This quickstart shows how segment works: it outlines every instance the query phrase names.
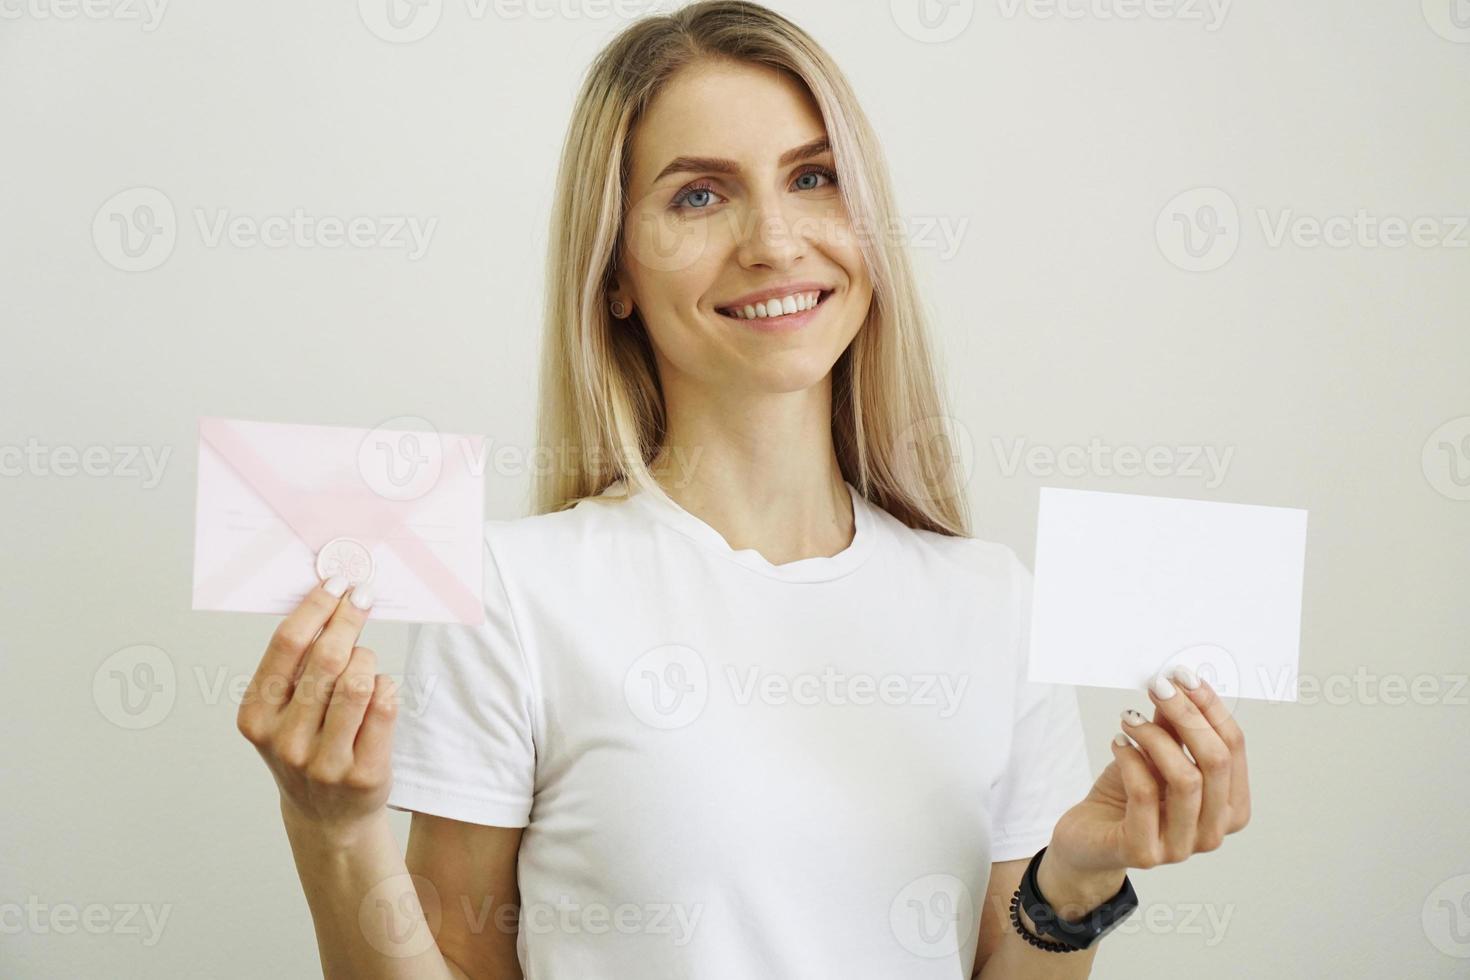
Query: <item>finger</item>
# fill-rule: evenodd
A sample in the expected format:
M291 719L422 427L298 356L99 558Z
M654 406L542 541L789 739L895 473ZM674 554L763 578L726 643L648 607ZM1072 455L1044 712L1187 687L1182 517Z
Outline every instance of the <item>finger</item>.
M1182 861L1193 853L1201 800L1203 781L1200 771L1185 757L1182 745L1159 726L1147 721L1140 713L1130 709L1123 713L1124 731L1136 741L1164 777L1162 838L1166 862Z
M1149 696L1182 736L1202 780L1200 809L1193 844L1195 852L1215 850L1228 832L1230 814L1230 790L1232 774L1231 752L1213 726L1200 711L1191 698L1178 692L1188 690L1191 683L1198 687L1199 679L1185 667L1178 671L1177 684L1169 682L1167 678L1156 678L1149 691Z
M1163 786L1146 757L1132 744L1119 745L1116 737L1112 743L1114 756L1117 761L1126 796L1126 802L1122 828L1124 853L1118 856L1127 866L1147 868L1161 862L1163 857L1159 825L1159 813Z
M1226 705L1207 681L1200 680L1199 686L1192 690L1186 688L1186 693L1205 719L1210 723L1229 752L1230 762L1229 796L1229 819L1226 832L1233 833L1244 827L1250 816L1250 799L1245 742L1243 732Z
M372 699L358 732L354 755L356 768L365 776L386 777L391 775L391 749L393 728L398 706L397 687L394 681L386 675L378 675Z
M335 576L310 590L299 605L277 625L242 699L242 710L246 705L263 707L274 713L283 708L291 698L300 667L311 644L336 607L347 586L346 578Z
M285 723L315 734L321 728L332 691L337 679L350 661L351 653L366 621L372 598L370 586L358 586L349 591L339 602L307 653L305 666L285 714Z
M321 751L326 769L333 776L343 774L353 766L354 744L367 707L374 695L375 686L376 654L370 648L359 646L353 649L347 666L336 680L323 723Z

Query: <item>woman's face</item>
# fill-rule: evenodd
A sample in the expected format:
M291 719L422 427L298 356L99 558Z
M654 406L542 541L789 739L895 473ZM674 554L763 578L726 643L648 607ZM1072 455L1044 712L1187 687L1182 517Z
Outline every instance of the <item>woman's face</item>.
M665 387L683 380L750 393L796 391L819 383L854 337L869 310L872 286L836 184L833 154L826 147L821 114L798 80L755 65L705 62L681 72L651 105L632 136L629 208L625 218L616 297L638 309L652 339ZM758 296L773 290L781 297L796 294L798 308L816 292L821 302L805 314L774 316L775 302L765 304L766 319L741 319Z

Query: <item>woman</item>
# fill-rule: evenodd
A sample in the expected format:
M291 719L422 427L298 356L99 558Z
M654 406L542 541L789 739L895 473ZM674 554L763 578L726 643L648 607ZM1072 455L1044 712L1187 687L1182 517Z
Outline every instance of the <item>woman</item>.
M876 139L832 60L796 25L755 4L717 0L632 24L595 61L577 102L560 169L549 262L541 440L563 464L538 480L536 515L486 524L486 625L422 627L405 669L429 696L420 714L396 718L394 688L357 640L372 597L335 579L314 590L275 632L238 719L272 768L327 975L359 977L937 977L1086 977L1098 945L1061 942L1100 909L1117 916L1129 869L1183 860L1246 825L1249 804L1242 734L1212 690L1188 674L1154 681L1154 721L1127 718L1104 773L1092 783L1073 689L1025 681L1031 575L1008 547L968 536L962 489L939 442L943 408L905 251L871 229L893 228L894 204ZM389 831L385 806L414 812L405 859ZM1035 875L1025 903L1016 898L1028 865Z

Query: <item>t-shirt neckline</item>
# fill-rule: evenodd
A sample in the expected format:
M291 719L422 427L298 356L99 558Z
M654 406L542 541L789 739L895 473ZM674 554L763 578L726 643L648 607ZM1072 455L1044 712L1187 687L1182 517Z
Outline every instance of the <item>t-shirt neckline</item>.
M734 549L716 529L678 504L632 488L630 500L655 519L690 538L722 557L771 578L792 582L817 582L833 580L853 571L867 558L872 549L876 533L875 521L870 509L873 505L849 482L843 480L851 498L854 521L854 536L845 549L831 556L816 556L774 565L754 548ZM625 483L619 479L603 491L603 495L622 493Z

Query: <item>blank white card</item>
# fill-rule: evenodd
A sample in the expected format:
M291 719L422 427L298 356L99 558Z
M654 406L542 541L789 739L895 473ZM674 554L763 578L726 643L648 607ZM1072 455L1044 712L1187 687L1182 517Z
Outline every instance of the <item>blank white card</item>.
M1155 673L1181 663L1191 666L1223 696L1296 702L1307 511L1300 509L1044 487L1040 490L1028 674L1033 681L1143 690Z

